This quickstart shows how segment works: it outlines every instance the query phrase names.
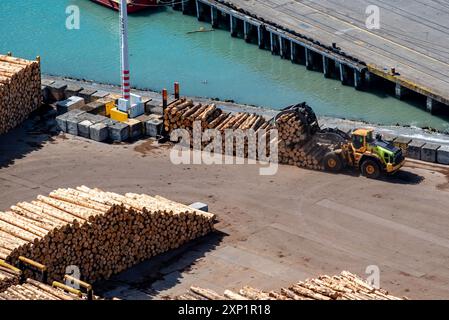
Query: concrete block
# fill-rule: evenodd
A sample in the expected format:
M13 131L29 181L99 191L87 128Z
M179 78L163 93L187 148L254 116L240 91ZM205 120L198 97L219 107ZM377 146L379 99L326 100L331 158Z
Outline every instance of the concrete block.
M116 122L116 123L109 125L108 126L108 130L110 139L115 142L119 142L126 141L129 137L129 126L126 124L122 122Z
M115 93L111 93L106 97L109 99L111 99L115 101L116 102L122 97L121 94Z
M145 122L145 129L146 135L152 137L156 137L162 134L163 124L163 120L153 118L155 119L151 119Z
M80 121L78 124L78 135L84 137L88 138L89 136L89 126L93 125L94 124L103 121L103 118L100 117L86 112L86 113L83 114L78 116L78 118Z
M149 102L145 104L145 113L150 114L162 114L162 107L154 102L155 101L149 101Z
M90 133L90 139L100 142L106 141L107 140L109 136L109 132L108 127L105 123L102 122L94 124L89 127Z
M68 98L74 96L78 96L79 94L83 89L84 88L76 84L68 84L65 90L65 97Z
M134 119L141 121L142 123L143 135L146 135L146 122L151 119L152 119L152 115L148 115L144 114L142 115L137 117Z
M407 150L408 146L412 141L412 139L410 138L400 136L396 138L395 138L393 142L394 145L402 150L405 157L407 154Z
M41 89L42 99L45 104L49 104L52 102L52 98L51 100L50 95L48 87L44 85L41 85Z
M122 112L127 112L130 106L130 101L122 98L119 98L117 101L117 110L121 111Z
M425 143L420 141L414 140L408 144L406 155L407 153L407 157L414 159L421 160L421 149L424 145Z
M100 90L98 91L97 91L93 94L92 95L93 100L103 99L104 98L109 95L109 92Z
M139 139L143 134L143 123L140 121L136 119L130 119L124 123L129 126L129 137L132 139Z
M149 120L162 120L163 122L164 118L162 115L158 114L151 114L153 115L149 115Z
M55 81L55 82L48 86L49 94L50 99L51 99L54 101L60 101L65 99L65 90L67 86L67 84L61 81Z
M111 126L116 124L117 122L118 124L118 121L108 118L104 117L106 118L100 122L103 123L107 126Z
M421 160L423 161L435 163L437 160L437 150L442 146L438 144L428 143L426 143L421 149Z
M67 116L70 117L80 116L84 114L85 114L85 112L79 109L75 109L73 110L72 110L68 112L67 111Z
M141 103L141 96L138 95L133 93L130 93L130 105L132 105L136 104Z
M80 91L78 95L83 98L84 98L85 102L88 103L92 102L94 99L92 97L93 94L97 92L96 90L86 89L82 89L84 90Z
M41 85L44 86L48 86L52 85L55 81L54 80L46 79L41 79Z
M80 110L73 110L67 113L67 133L74 135L79 135L79 124L85 120L89 120L93 123L96 123L102 120L95 118L97 116L93 115L92 115ZM80 129L84 131L84 128Z
M204 211L204 212L208 212L208 205L204 203L199 202L195 202L195 203L189 205L189 207L191 207L197 210Z
M87 106L84 106L90 110L84 110L87 112L94 114L105 115L105 103L99 100L96 100L85 105Z
M437 162L441 164L449 165L449 145L442 145L437 151Z
M84 120L79 123L78 124L78 135L85 138L90 138L90 128L94 123L89 120Z
M67 133L77 136L78 134L78 123L82 121L84 121L75 116L71 117L68 117L66 122L67 124Z
M92 122L93 123L98 123L103 121L106 117L99 115L95 115L87 112L83 114L78 117L83 120L88 120Z
M392 143L397 137L397 136L390 134L386 133L382 133L382 138L384 141Z
M141 101L144 105L145 106L151 102L152 100L151 98L147 97L141 97Z
M90 104L92 103L89 103L80 108L80 110L82 110L86 112L87 113L93 113L91 114L95 113L93 112L95 108Z
M73 96L65 100L59 101L56 104L57 110L59 114L62 114L72 110L78 109L82 108L85 104L84 98Z
M110 114L110 110L115 107L115 100L107 96L107 97L99 99L91 103L95 108L92 113L103 115L105 116Z
M144 105L141 103L136 104L132 105L128 111L129 117L131 118L135 118L144 114L145 112Z
M64 132L67 132L67 119L69 115L68 112L57 117L56 118L57 125L58 129Z

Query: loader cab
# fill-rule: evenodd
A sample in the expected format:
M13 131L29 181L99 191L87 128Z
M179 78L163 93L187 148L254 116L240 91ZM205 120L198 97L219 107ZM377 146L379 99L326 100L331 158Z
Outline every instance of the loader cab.
M352 134L352 145L354 149L355 152L359 153L363 153L367 151L367 144L371 143L374 141L373 134L373 130L371 129L356 129Z

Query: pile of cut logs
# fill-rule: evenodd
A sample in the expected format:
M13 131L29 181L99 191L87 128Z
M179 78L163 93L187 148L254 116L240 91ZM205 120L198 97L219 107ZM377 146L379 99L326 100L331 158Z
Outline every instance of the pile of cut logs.
M317 142L313 138L306 134L307 128L305 124L303 124L299 116L295 113L287 113L281 115L276 121L276 125L278 129L279 139L279 162L283 164L295 165L301 167L317 170L324 170L322 163L325 155L332 150L332 146L330 145Z
M4 291L7 288L12 285L15 285L19 283L20 277L20 272L17 272L8 268L6 268L0 265L0 292Z
M267 292L247 286L236 292L230 290L226 290L223 295L217 293L211 290L197 287L191 287L189 292L175 298L177 300L401 300L408 299L405 297L401 298L391 295L385 289L376 289L358 276L344 270L340 275L332 276L322 275L315 279L308 279L277 291L271 291Z
M243 130L251 129L257 131L266 121L264 117L260 115L245 113L238 113L234 114L224 112L214 104L206 105L196 104L191 100L181 99L172 103L165 109L164 118L165 131L170 132L177 128L192 130L194 121L201 123L201 129L216 129L222 131L226 129Z
M225 153L225 143L232 139L234 146L232 156L237 154L261 160L265 160L270 154L270 144L277 143L279 159L279 163L292 165L317 170L324 170L322 160L326 154L332 150L331 145L316 142L313 138L306 134L307 127L301 121L297 114L289 113L281 115L274 124L260 115L247 113L228 113L224 112L213 104L209 105L196 104L191 100L181 99L174 102L167 107L164 114L164 123L166 132L170 133L177 128L185 129L192 134L193 130L193 122L198 121L201 125L201 129L216 129L221 133L222 141L222 152ZM242 130L245 135L244 153L236 153L236 139L231 137L226 140L224 132L226 129L237 130ZM253 141L257 141L264 137L267 144L265 158L257 152L257 143L248 143L249 130L255 133ZM278 138L270 137L270 129L278 129ZM203 148L212 141L202 141L201 147Z
M0 55L0 134L5 133L22 122L28 117L30 113L38 108L41 102L41 82L40 65L39 61L30 61L9 56Z
M306 142L306 143L290 145L291 146L286 145L283 141L280 141L279 146L279 163L297 166L315 170L324 170L323 162L324 156L328 153L332 151L332 146L327 144L323 144L315 141L313 139Z
M0 212L0 258L16 266L20 255L41 263L47 267L49 280L58 280L63 278L67 266L77 266L81 272L82 279L89 282L107 278L140 262L156 255L178 247L191 240L204 235L212 231L215 216L169 200L159 196L152 197L147 195L130 193L123 195L82 186L75 189L59 189L46 196L39 195L35 201L18 203L5 212Z
M16 284L12 285L8 288L2 292L0 292L0 300L83 300L87 298L74 294L42 283L31 279L27 279L25 283L21 284Z
M267 145L263 160L269 155L269 149L270 141L270 129L275 128L264 117L260 115L241 112L237 113L230 113L224 112L214 104L206 105L196 104L191 100L181 99L172 103L165 109L164 116L164 124L166 132L170 133L176 129L186 129L192 135L195 121L201 128L201 130L214 129L221 134L222 144L221 150L223 154L234 155L239 155L244 157L261 158L257 151L257 142L260 137L264 137ZM236 147L237 141L237 132L242 133L244 147L238 152ZM215 136L208 141L201 141L201 148L207 146ZM235 133L232 137L231 135L226 136L226 131L231 131ZM233 149L225 148L226 145L232 145ZM249 138L248 132L253 132L252 138ZM248 139L253 139L254 143L249 143ZM194 147L194 142L191 138L191 146Z

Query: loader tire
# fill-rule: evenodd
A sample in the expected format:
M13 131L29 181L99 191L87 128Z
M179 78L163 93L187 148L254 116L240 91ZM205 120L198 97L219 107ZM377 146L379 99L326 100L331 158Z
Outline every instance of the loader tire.
M361 166L361 171L362 175L368 178L373 179L378 179L381 175L381 169L377 161L369 159L363 162Z
M339 155L333 152L326 154L326 156L324 158L323 162L325 170L331 172L337 172L341 170L343 166L342 160L341 159Z

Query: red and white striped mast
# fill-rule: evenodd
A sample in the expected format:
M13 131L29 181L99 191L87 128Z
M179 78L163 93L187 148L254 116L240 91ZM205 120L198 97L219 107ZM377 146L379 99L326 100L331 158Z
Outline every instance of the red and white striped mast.
M120 26L121 48L121 73L122 95L123 99L128 100L127 105L129 108L130 90L130 78L129 65L128 42L128 19L127 4L127 0L120 0Z

